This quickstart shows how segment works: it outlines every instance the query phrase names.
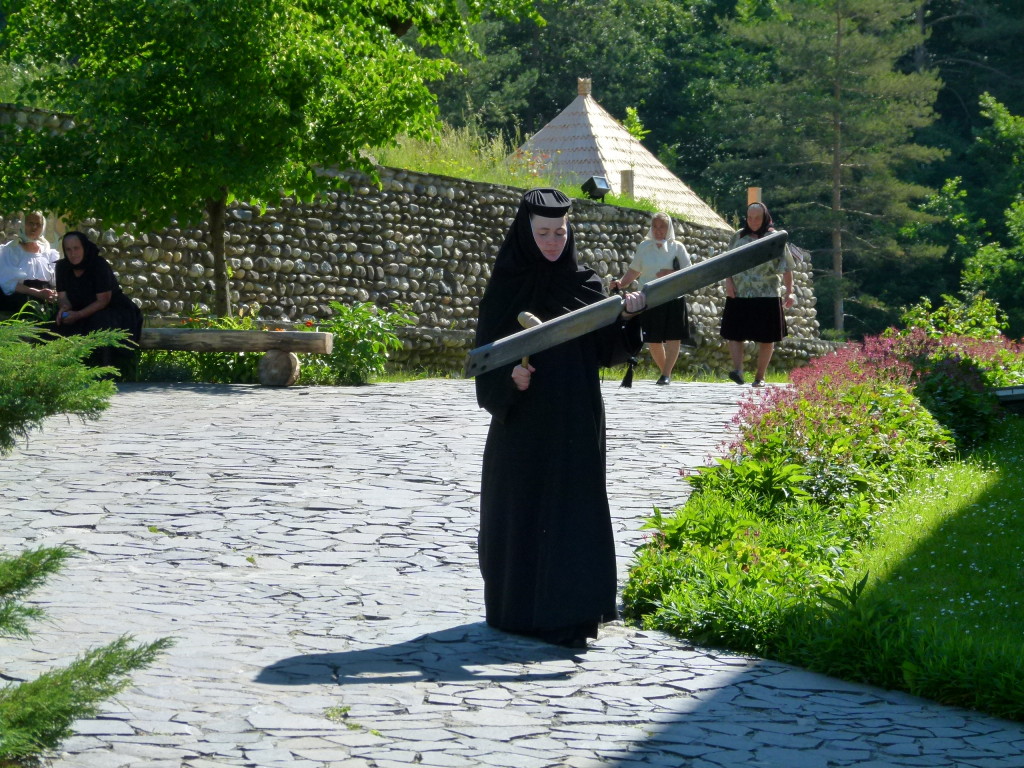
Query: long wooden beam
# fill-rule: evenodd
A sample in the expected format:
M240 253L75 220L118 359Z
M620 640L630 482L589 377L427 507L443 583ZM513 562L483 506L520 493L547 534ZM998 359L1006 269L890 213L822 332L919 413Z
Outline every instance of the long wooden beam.
M615 322L624 307L624 300L619 296L613 296L477 348L468 353L464 373L466 377L476 376L529 355L545 350ZM783 229L774 233L648 283L641 291L646 296L647 308L655 307L782 255L789 236Z
M333 334L328 332L219 330L184 328L143 328L139 345L143 349L154 349L205 352L263 352L271 350L279 350L300 353L329 354L333 348Z

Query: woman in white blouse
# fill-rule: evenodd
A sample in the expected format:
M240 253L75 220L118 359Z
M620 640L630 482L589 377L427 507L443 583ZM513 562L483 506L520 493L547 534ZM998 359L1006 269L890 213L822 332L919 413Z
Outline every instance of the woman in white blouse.
M17 238L0 247L0 310L12 312L17 311L31 298L45 303L56 301L54 264L60 257L43 236L45 229L45 217L41 211L32 211L25 216Z
M627 286L638 278L641 287L653 280L690 265L690 258L684 244L675 240L672 218L665 213L658 212L653 216L647 237L638 246L630 266L621 279L612 281L608 287L614 291ZM685 299L680 298L647 310L641 317L644 341L648 343L651 356L661 375L656 383L661 386L669 384L672 372L680 351L681 340L689 337Z

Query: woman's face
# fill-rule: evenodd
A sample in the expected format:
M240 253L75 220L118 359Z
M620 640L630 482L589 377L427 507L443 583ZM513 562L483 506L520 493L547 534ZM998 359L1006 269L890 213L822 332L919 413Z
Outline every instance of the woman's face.
M82 242L78 237L73 236L64 239L63 244L63 248L64 254L67 259L73 266L77 266L81 264L84 258L84 248Z
M749 207L748 206L746 220L748 229L755 231L755 232L760 229L764 221L764 212L762 207L758 205L753 205Z
M668 222L660 217L652 221L651 227L653 236L657 240L664 240L667 238L668 230Z
M554 218L535 216L531 218L531 227L536 244L546 259L551 262L557 261L564 250L568 239L568 227L566 217Z
M29 214L24 221L24 227L25 233L29 238L34 239L38 238L42 234L44 227L44 222L42 218L35 214Z

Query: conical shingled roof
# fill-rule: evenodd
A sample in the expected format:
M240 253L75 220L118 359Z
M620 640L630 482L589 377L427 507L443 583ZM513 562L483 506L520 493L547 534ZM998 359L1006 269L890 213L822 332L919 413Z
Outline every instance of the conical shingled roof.
M578 185L593 176L604 176L615 195L622 194L622 171L633 170L633 197L652 200L666 211L688 221L718 229L731 231L732 227L685 184L670 171L617 121L591 97L591 80L580 78L577 98L524 144L520 149L551 175Z

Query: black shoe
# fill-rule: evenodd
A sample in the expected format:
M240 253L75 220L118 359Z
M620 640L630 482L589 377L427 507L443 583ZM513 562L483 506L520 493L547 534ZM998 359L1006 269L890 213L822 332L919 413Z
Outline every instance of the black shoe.
M668 385L670 382L670 377L663 375L656 380L656 385Z
M751 387L758 388L763 388L766 386L766 382L762 379L755 379L752 383Z
M745 384L742 372L737 370L729 371L728 378L734 382L739 385Z

